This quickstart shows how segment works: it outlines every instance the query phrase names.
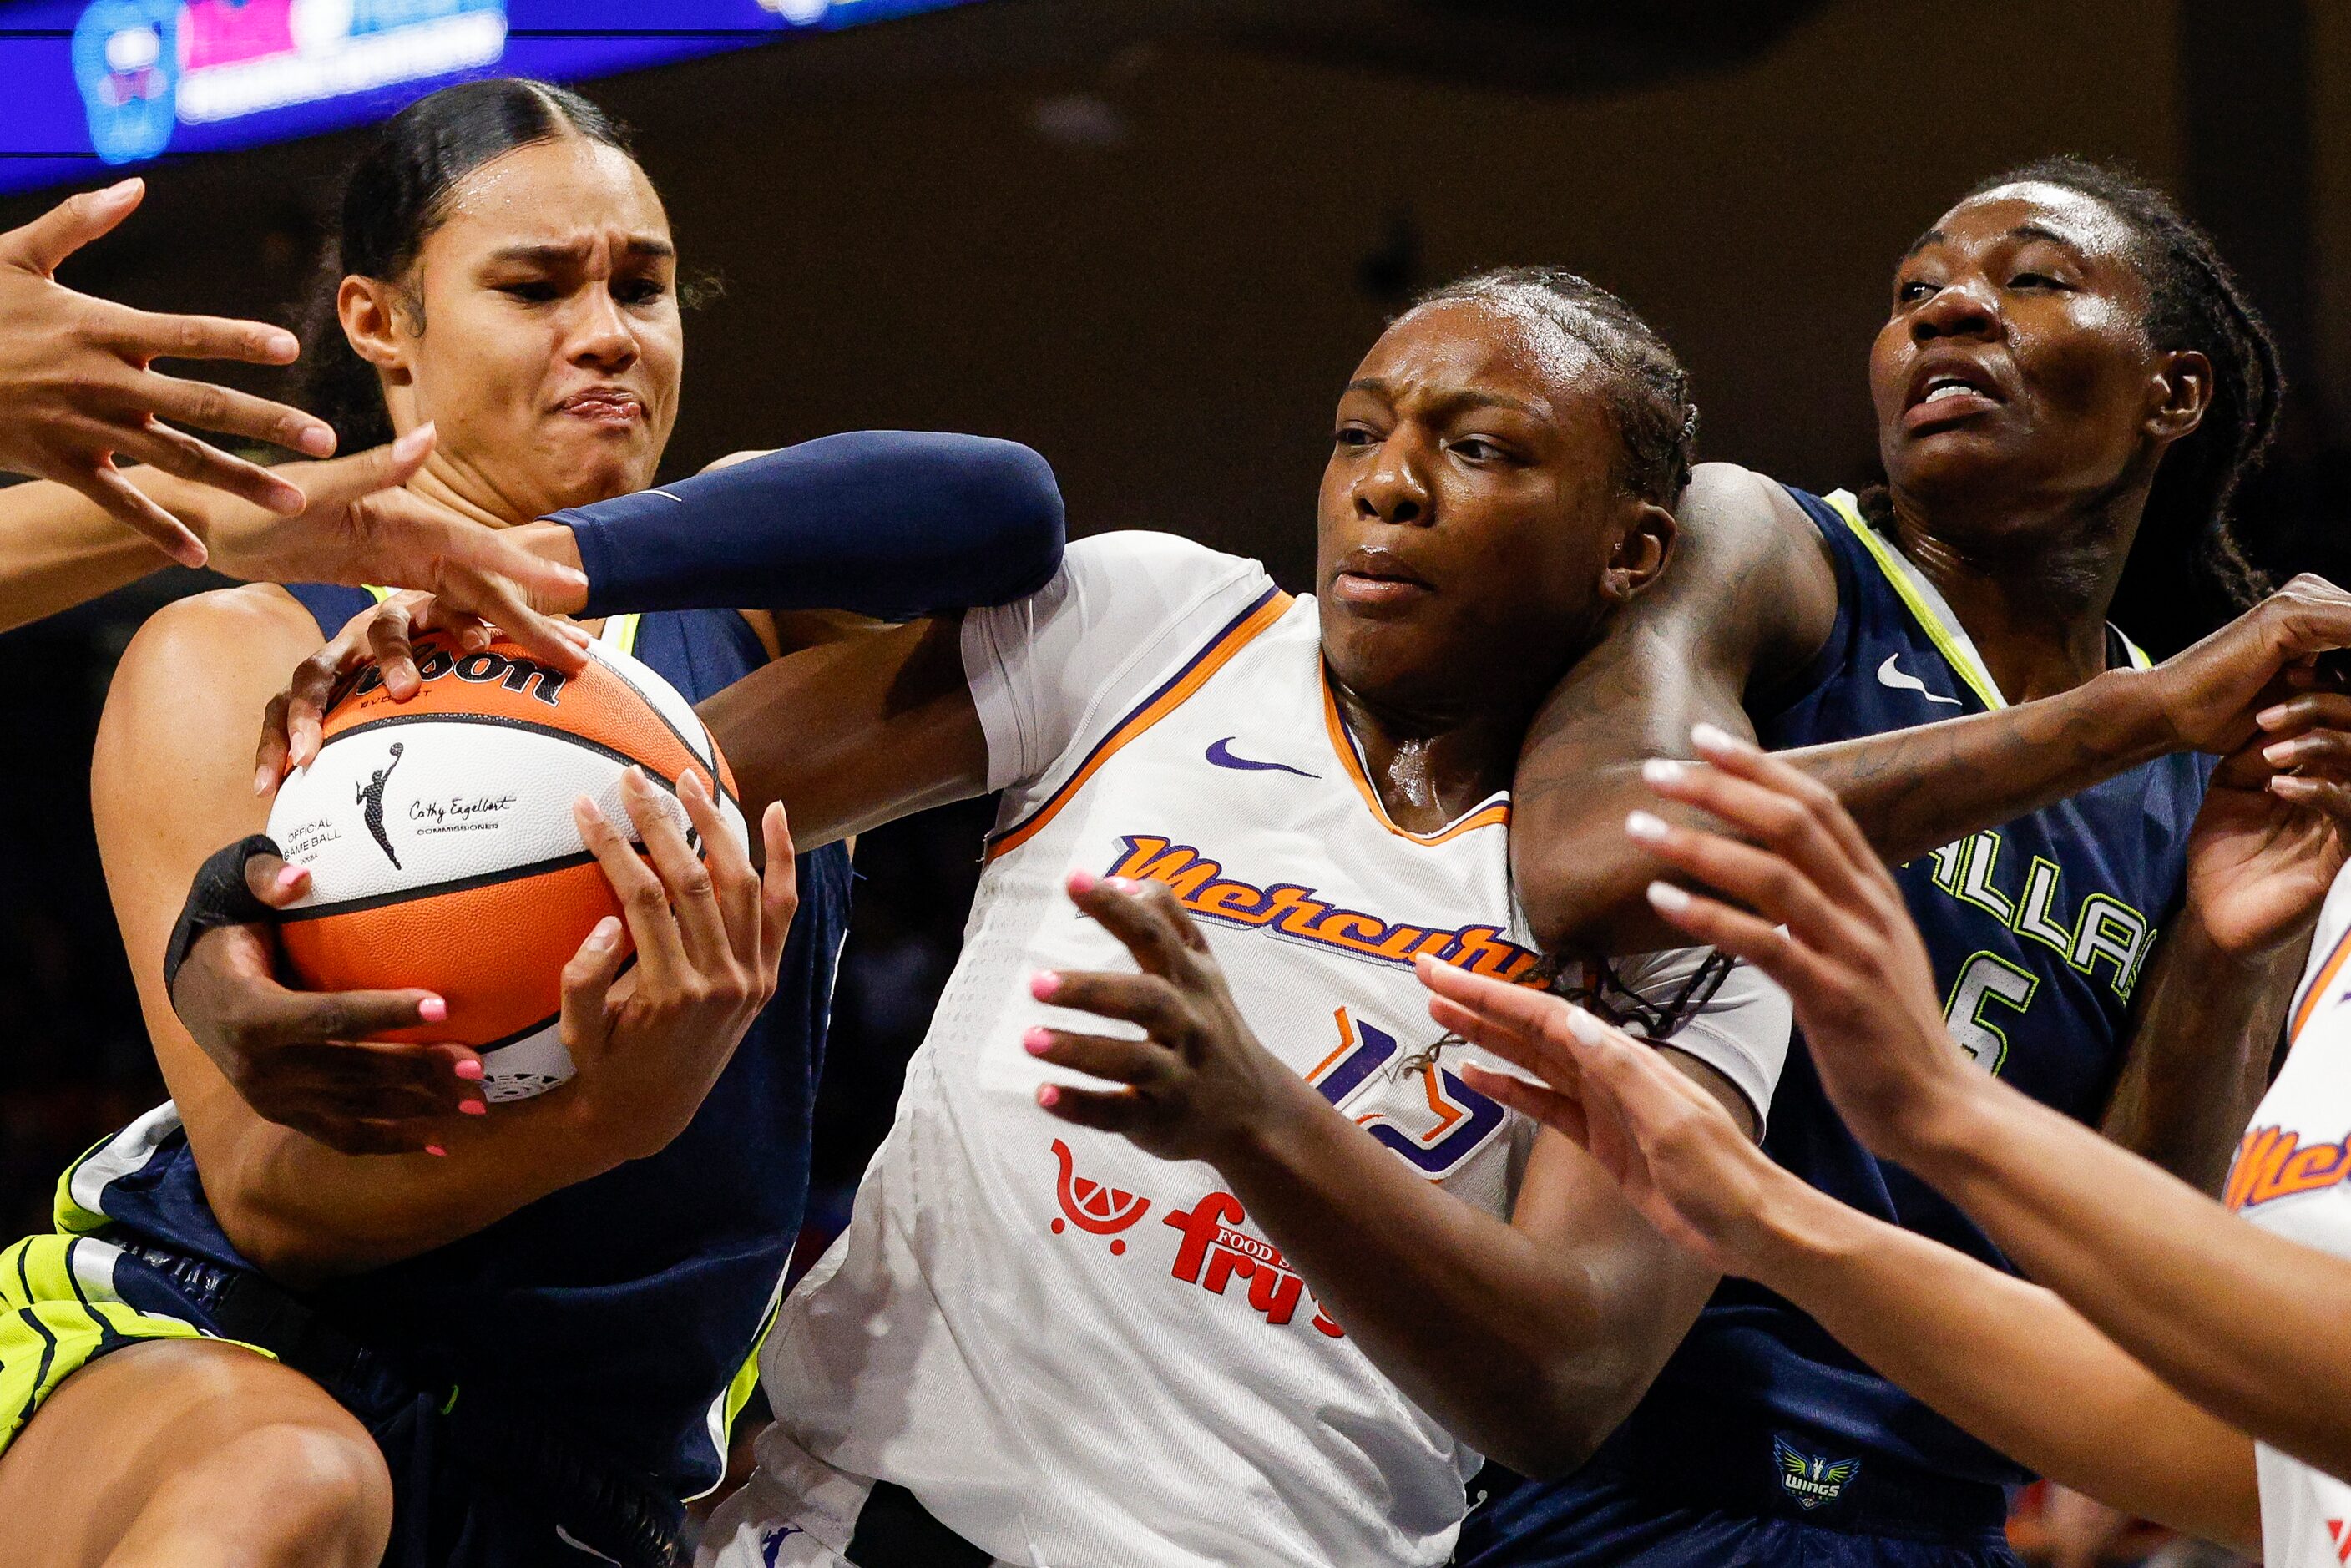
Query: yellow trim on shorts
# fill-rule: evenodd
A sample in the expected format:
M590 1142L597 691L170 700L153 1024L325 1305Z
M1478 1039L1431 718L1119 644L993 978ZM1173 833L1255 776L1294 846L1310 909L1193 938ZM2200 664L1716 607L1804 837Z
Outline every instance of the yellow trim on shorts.
M141 1312L114 1297L97 1270L77 1275L76 1265L100 1262L95 1249L115 1256L112 1245L92 1237L56 1234L26 1238L0 1252L0 1453L65 1379L104 1353L141 1341L214 1339L275 1359L267 1350L243 1342L223 1339L181 1319Z

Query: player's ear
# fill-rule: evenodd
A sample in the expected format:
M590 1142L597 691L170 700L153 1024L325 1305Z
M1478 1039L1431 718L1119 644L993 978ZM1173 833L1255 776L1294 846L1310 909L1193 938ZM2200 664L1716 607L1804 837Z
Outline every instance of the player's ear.
M1602 576L1601 592L1604 599L1617 604L1630 600L1655 581L1668 563L1677 535L1677 523L1671 510L1654 502L1634 497L1630 500Z
M337 313L343 330L354 352L396 383L404 382L410 375L409 354L417 331L413 309L399 285L352 274L342 280L337 294Z

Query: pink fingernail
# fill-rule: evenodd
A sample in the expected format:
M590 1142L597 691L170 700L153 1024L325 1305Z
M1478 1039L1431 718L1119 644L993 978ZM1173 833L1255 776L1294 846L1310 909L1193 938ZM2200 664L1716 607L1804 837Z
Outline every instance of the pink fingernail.
M1040 1087L1037 1092L1037 1102L1041 1108L1050 1109L1058 1103L1061 1097L1061 1091L1057 1086L1047 1084Z
M1073 895L1083 895L1098 885L1100 879L1088 870L1079 869L1070 872L1066 883L1068 891Z
M293 892L308 878L307 871L291 865L282 867L276 879L277 887L282 892Z
M437 1145L426 1145L423 1151L431 1155L445 1158L447 1152L444 1147Z
M1061 987L1061 977L1056 971L1041 970L1032 976L1029 988L1034 998L1040 1000L1050 1000Z
M1042 1054L1050 1049L1052 1042L1051 1032L1040 1027L1036 1027L1026 1031L1022 1040L1024 1049L1032 1054Z
M445 1021L447 1015L447 1004L444 998L437 997L428 997L420 1001L418 1008L419 1018L424 1022L436 1023Z
M459 1109L462 1113L477 1116L486 1114L486 1106L485 1102L467 1100L460 1103Z
M604 821L604 816L597 803L590 797L583 794L575 800L575 810L591 824Z
M2273 728L2284 723L2288 716L2288 708L2283 705L2278 705L2263 710L2255 716L2257 726L2262 728Z
M469 1058L457 1061L453 1068L453 1074L464 1082L479 1082L485 1075L484 1065L477 1060Z
M1691 739L1694 747L1702 751L1728 751L1737 745L1736 740L1729 732L1710 723L1698 723L1691 730Z

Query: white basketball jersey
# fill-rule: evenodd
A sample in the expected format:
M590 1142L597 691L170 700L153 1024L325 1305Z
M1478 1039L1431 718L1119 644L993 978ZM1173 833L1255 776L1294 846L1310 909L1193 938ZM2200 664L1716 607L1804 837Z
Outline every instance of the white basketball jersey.
M2292 1045L2286 1063L2261 1103L2231 1167L2223 1197L2230 1207L2267 1230L2329 1253L2351 1256L2351 872L2337 876L2321 915L2306 974L2291 1017ZM2339 1568L2351 1560L2351 1485L2261 1443L2256 1450L2265 1562L2273 1568Z
M1407 1063L1437 1037L1410 962L1419 953L1510 978L1538 962L1514 914L1507 857L1508 795L1499 793L1438 832L1411 833L1388 821L1325 685L1314 601L1280 594L1258 565L1162 535L1125 533L1077 543L1055 583L1028 601L967 617L963 653L1004 803L960 956L844 1235L788 1301L762 1359L778 1427L761 1445L763 1477L715 1534L778 1548L842 1550L872 1478L907 1487L939 1521L1002 1560L1052 1568L1444 1563L1479 1458L1403 1396L1355 1346L1207 1164L1160 1162L1123 1140L1059 1123L1033 1103L1044 1069L1019 1043L1035 1023L1101 1031L1102 1021L1032 1000L1035 970L1133 970L1128 954L1071 905L1062 883L1072 868L1166 883L1194 914L1258 1038L1416 1171L1492 1214L1507 1215L1533 1129L1459 1081L1460 1047L1431 1067ZM1785 998L1742 971L1677 1040L1768 1105L1788 1035ZM1627 967L1653 994L1695 967L1697 955L1662 955Z

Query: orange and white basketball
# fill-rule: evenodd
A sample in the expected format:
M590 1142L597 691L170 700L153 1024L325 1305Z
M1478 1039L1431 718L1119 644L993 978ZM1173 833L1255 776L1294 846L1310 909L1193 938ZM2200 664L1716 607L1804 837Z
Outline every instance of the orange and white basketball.
M447 1000L447 1019L390 1038L459 1041L483 1052L486 1099L511 1100L540 1093L570 1077L573 1066L559 1038L559 973L598 920L620 913L618 899L576 830L572 802L585 793L625 832L630 822L619 788L626 767L640 767L683 830L692 831L674 789L689 771L713 791L729 830L745 841L733 776L688 701L645 664L599 641L583 673L567 677L504 639L470 654L437 633L415 644L423 691L395 704L371 664L329 708L317 759L283 781L268 825L287 861L312 873L309 893L284 915L280 940L302 987L320 990L428 988Z

